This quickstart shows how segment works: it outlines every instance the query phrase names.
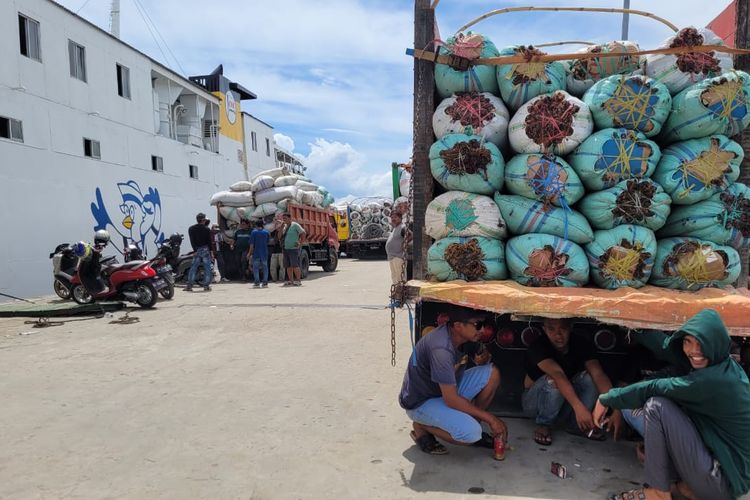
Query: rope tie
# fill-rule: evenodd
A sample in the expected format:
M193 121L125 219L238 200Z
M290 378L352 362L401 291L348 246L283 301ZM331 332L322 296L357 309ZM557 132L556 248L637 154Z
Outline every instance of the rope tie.
M712 275L708 267L708 253L705 253L702 248L698 248L685 259L679 259L676 266L677 273L686 281L689 286L704 284L712 281Z
M714 86L708 91L709 97L714 97L708 103L709 107L713 108L718 104L721 112L717 113L712 109L719 118L730 120L733 112L739 108L745 105L744 99L740 98L743 93L742 85L739 80L729 81L730 80Z
M541 158L531 164L527 173L529 186L533 189L536 194L544 198L545 205L557 199L564 203L565 182L561 179L561 170L555 162L545 158Z
M714 138L710 149L703 152L696 158L683 164L681 171L682 175L682 183L687 189L681 193L681 197L685 197L696 189L696 186L690 182L690 178L694 178L704 187L711 185L722 185L728 165L727 155L732 153L720 149L717 141Z
M474 60L479 58L484 45L484 41L481 35L477 34L468 35L459 34L452 44L447 44L448 49L455 55L470 60Z
M653 115L653 108L650 114L648 108L652 108L658 98L653 93L651 87L646 85L643 81L637 78L627 79L623 76L613 96L604 103L604 107L609 109L610 112L616 115L622 126L629 128L638 128L642 121L647 120Z
M461 95L456 97L456 101L450 108L450 113L459 121L463 124L472 124L480 127L484 124L491 121L495 116L495 109L487 99L479 95Z
M621 281L629 280L633 279L641 258L641 254L643 249L642 244L636 243L633 248L629 249L619 246L613 248L606 263L602 270L607 274Z

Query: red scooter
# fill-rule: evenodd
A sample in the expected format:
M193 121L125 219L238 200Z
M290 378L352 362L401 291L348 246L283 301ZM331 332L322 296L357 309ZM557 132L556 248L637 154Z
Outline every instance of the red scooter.
M112 263L114 258L106 259L101 262L101 274L108 277L109 285L105 284L98 272L99 267L98 254L95 254L93 265L79 264L78 272L71 279L72 291L71 295L76 303L83 304L89 304L97 300L125 300L135 303L144 308L150 308L154 306L157 300L157 291L151 281L156 276L156 272L149 261L133 261L122 264Z

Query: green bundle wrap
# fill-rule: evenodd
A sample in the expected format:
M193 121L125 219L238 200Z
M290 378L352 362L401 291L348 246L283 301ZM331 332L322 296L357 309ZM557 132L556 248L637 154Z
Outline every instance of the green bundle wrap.
M658 241L656 258L650 281L654 285L674 289L694 291L708 287L724 287L732 284L739 278L740 270L740 258L736 250L728 246L723 246L695 238L666 238Z
M433 177L447 190L454 190L489 195L502 188L505 164L502 155L499 150L493 143L485 142L478 136L469 136L462 134L448 134L431 146L430 151L430 166Z
M428 249L427 273L439 281L462 280L470 281L487 280L501 280L507 278L503 241L481 237L448 237L437 241Z
M624 287L640 288L647 284L650 277L657 249L657 242L653 231L644 227L633 225L621 225L609 230L599 231L594 232L594 241L585 246L585 250L590 266L590 278L600 288L613 289Z
M611 187L622 181L632 179L641 179L651 177L661 157L660 147L654 142L647 139L642 133L622 128L610 128L596 132L589 137L568 156L567 160L578 175L584 185L588 190L597 191Z
M458 70L444 64L435 64L435 84L440 98L447 98L454 94L464 92L489 92L495 95L499 94L495 67L490 65L472 65L465 71ZM499 52L494 44L486 37L480 34L469 31L450 38L445 45L440 47L438 54L448 56L453 55L471 60L482 58L490 58L499 56Z
M593 232L586 218L575 210L555 207L542 202L515 195L502 195L496 192L494 199L500 210L507 227L510 232L517 235L532 233L541 233L558 236L579 244L586 244L593 240Z
M593 85L583 96L583 100L590 108L596 127L600 129L621 127L641 132L647 137L656 136L661 130L672 108L672 98L666 86L653 79L642 76L624 76L616 75L601 80Z
M740 145L723 135L713 135L713 136L685 141L673 144L662 151L662 156L653 177L671 197L674 204L689 205L709 198L714 194L723 190L737 180L744 153Z
M750 188L741 183L734 183L727 190L714 195L708 200L697 203L693 205L676 207L672 212L665 225L658 233L660 238L679 236L698 238L722 245L729 245L738 250L743 247L750 245Z
M496 239L504 239L507 234L505 224L501 216L499 209L491 197L458 191L450 191L433 199L427 207L425 214L425 233L435 239L441 239L447 237L462 237L481 236Z
M523 104L540 95L566 89L566 68L562 62L532 62L524 63L497 65L497 76L499 91L503 100L512 111L518 110ZM540 55L544 55L544 53L532 47L516 46L506 48L500 51L500 56L510 56L521 55L525 57Z
M664 226L670 213L671 199L658 184L649 179L638 180L632 179L620 183L612 188L585 196L579 204L578 208L591 224L593 228L601 230L609 229L622 224L630 224L643 226L655 231Z
M582 96L589 88L602 79L615 75L632 73L640 68L640 61L638 57L631 54L640 50L636 43L625 41L615 41L605 44L589 46L578 51L578 53L593 54L621 54L616 57L599 57L584 59L575 59L568 62L567 90L571 95Z
M664 126L659 141L664 145L679 141L703 137L714 134L732 136L738 134L750 124L750 111L747 106L750 95L750 75L742 71L733 71L695 84L683 90L673 98L672 112Z
M573 242L549 234L529 234L511 238L506 245L508 271L512 279L525 286L542 287L577 287L585 285L589 278L589 265L585 254L582 248Z
M512 158L505 166L505 186L511 193L542 201L546 203L562 207L569 207L584 196L584 188L578 176L571 166L563 159L554 155L532 154L521 154Z

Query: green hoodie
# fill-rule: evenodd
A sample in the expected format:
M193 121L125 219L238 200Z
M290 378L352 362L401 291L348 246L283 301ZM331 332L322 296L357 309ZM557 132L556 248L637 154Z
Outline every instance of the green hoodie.
M750 385L744 371L729 355L730 337L718 313L711 309L703 309L671 336L663 335L661 346L655 341L659 334L652 333L642 334L641 342L654 351L656 355L673 362L686 373L682 376L643 381L623 388L614 388L599 398L603 405L617 409L641 408L651 396L663 396L677 403L693 421L704 443L721 465L733 493L737 498L750 490ZM694 370L690 368L689 361L682 349L682 338L687 335L694 336L701 344L703 353L710 361L706 368Z

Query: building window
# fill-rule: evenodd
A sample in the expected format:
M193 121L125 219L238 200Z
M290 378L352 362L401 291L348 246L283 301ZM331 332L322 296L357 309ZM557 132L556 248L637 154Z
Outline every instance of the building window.
M155 171L159 172L163 172L163 158L158 156L153 156L152 154L151 159L152 170Z
M194 165L189 165L189 174L190 178L194 179L198 179L198 166Z
M269 158L271 156L270 143L270 139L268 138L265 139L266 145L266 153Z
M116 73L117 79L118 95L125 98L130 99L131 97L129 72L129 68L116 63Z
M257 146L257 141L256 132L251 132L251 142L252 150L254 151L258 151Z
M4 138L19 142L23 142L23 137L22 122L19 120L0 116L0 138Z
M40 28L39 22L31 19L23 15L18 14L19 26L20 52L22 55L41 62Z
M97 159L101 159L100 142L92 139L85 138L83 139L84 147L84 156Z
M68 48L69 52L70 74L73 77L85 82L87 81L86 72L85 48L69 39Z

